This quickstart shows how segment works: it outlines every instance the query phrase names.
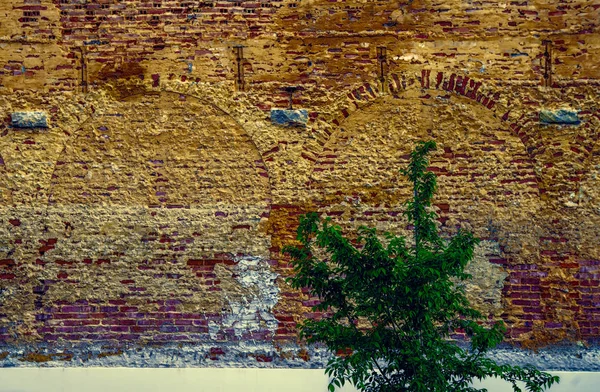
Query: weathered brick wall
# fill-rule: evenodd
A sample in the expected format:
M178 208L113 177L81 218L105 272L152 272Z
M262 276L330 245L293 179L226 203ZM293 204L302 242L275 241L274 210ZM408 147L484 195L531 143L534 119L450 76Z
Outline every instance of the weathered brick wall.
M401 204L409 197L407 182L398 174L416 140L433 138L440 144L430 167L438 174L440 189L435 202L443 232L451 235L459 226L472 229L483 241L470 268L475 278L468 292L479 308L508 324L507 344L535 347L569 343L552 367L593 369L594 360L577 366L561 358L596 355L600 328L600 253L598 170L599 165L600 5L589 1L333 1L51 0L4 0L0 5L0 360L7 366L35 364L157 366L319 366L327 354L296 341L296 322L311 316L312 299L284 284L291 267L279 249L293 239L299 213L315 210L332 217L350 233L361 223L400 233L406 230ZM270 119L270 110L288 107L290 86L302 87L291 96L294 109L306 109L307 123L292 127ZM16 112L42 112L48 127L30 127L12 118ZM385 47L385 61L378 57L378 47Z

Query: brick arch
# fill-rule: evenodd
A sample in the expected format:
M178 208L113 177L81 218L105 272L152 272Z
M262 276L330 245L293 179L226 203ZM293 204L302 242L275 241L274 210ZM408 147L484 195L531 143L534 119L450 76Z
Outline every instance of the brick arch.
M249 136L260 155L263 163L272 160L272 155L279 150L280 143L266 144L268 143L261 144L259 140L264 136L256 132L266 128L252 125L265 120L265 112L257 107L254 102L233 93L233 91L223 87L216 87L211 85L201 84L196 82L188 83L182 83L175 81L164 81L161 78L158 83L152 91L154 93L160 92L180 95L196 99L213 108L237 123L245 132ZM244 121L240 121L240 113L243 113ZM272 177L269 175L269 182L273 181ZM235 109L241 109L238 113Z
M265 163L266 158L268 157L271 151L271 148L261 148L256 142L255 135L250 132L235 115L221 106L216 99L210 99L214 95L207 91L204 95L200 95L198 92L190 93L183 88L177 89L178 86L183 87L183 85L176 84L160 91L161 93L174 94L195 99L211 107L215 110L226 116L236 123L246 134L258 153L260 154L261 164L268 173L268 167ZM245 104L243 109L248 110L252 108ZM271 181L271 176L268 174L268 180ZM264 113L260 110L261 117ZM269 186L273 186L271 182Z
M336 150L343 149L345 144L349 141L353 143L362 143L354 139L358 136L359 138L363 136L356 134L356 129L353 134L346 131L347 126L352 126L346 121L340 124L340 129L336 132L324 143L322 152L315 160L312 173L312 177L307 184L308 187L314 189L317 183L315 179L319 172L327 172L337 170L335 167L342 168L347 165L351 165L352 155L342 158ZM499 127L495 132L504 133L505 136L490 135L490 129L487 130L487 136L480 136L490 138L489 147L483 147L482 152L494 150L493 146L503 145L507 136L512 137L510 151L515 154L519 155L514 164L520 167L524 165L528 167L528 182L535 182L535 193L538 194L538 179L533 168L533 160L529 157L528 152L523 146L519 137L512 132L509 127L505 126L496 115L494 116L497 120ZM404 96L405 94L395 92L387 97L394 99L409 99L419 103L420 100L422 106L432 106L432 102L426 103L427 100L431 101L432 97L428 94L415 94ZM370 110L372 109L376 111L378 105L390 105L386 102L384 97L378 100L374 99L362 104L356 113ZM436 140L435 133L439 133L438 138L443 142L445 130L441 129L427 137L432 137ZM455 153L451 151L451 146L447 146L444 155L451 155ZM399 179L391 177L384 181L390 184ZM380 169L374 174L377 178L380 173L384 173L387 169ZM395 130L388 131L393 138L402 138L402 136L393 135ZM357 116L361 117L368 117L368 113L364 112ZM396 139L396 144L401 145L400 141ZM416 135L405 134L411 138ZM390 154L394 154L394 151L389 151ZM361 166L355 169L362 170ZM408 150L402 152L408 154ZM394 185L388 185L393 189ZM396 103L400 106L402 102ZM441 105L440 110L445 106ZM345 118L352 118L350 115ZM418 113L414 115L418 118ZM331 180L336 180L333 176ZM471 112L468 110L463 113ZM506 179L507 184L510 181ZM364 133L369 133L366 130ZM368 125L366 122L364 125ZM332 198L332 196L327 197Z
M376 80L366 82L344 94L339 100L332 105L333 109L331 113L319 118L320 122L314 124L309 131L316 140L318 145L323 146L327 143L332 134L353 112L370 104L378 98L388 93L394 96L399 96L403 91L412 90L422 91L423 96L441 91L458 96L463 96L486 108L508 125L512 131L522 139L523 143L527 146L528 138L524 131L522 122L523 118L514 118L511 109L505 107L498 103L501 93L492 90L482 82L464 75L423 69L420 75L405 73L393 73L389 75L385 86L386 92L382 92L381 83ZM304 158L315 162L321 153L314 150L312 153L303 155ZM330 128L327 124L333 124ZM319 125L323 129L318 129Z
M336 131L353 112L370 105L378 98L388 93L394 96L398 96L407 91L420 91L423 97L438 95L440 91L455 96L461 96L470 100L476 105L484 108L501 121L514 134L519 137L530 159L534 159L537 154L544 150L542 140L532 137L531 127L538 124L538 112L524 111L517 107L508 107L500 103L501 93L492 89L483 82L465 75L433 70L423 69L420 75L405 73L394 73L389 75L385 86L386 92L382 94L380 82L376 80L365 83L352 89L332 105L333 109L331 113L320 118L310 129L311 136L316 139L317 148L306 152L301 156L305 159L311 161L314 166L318 160L323 158L322 148Z
M385 87L387 92L382 94L380 81L367 82L353 89L347 93L333 105L334 109L331 114L322 117L319 124L315 124L311 130L312 137L316 138L318 148L304 153L302 157L312 162L312 166L317 166L319 161L328 159L324 148L331 136L353 112L370 106L380 97L388 93L399 98L404 92L419 91L425 99L441 92L469 99L473 104L484 108L497 118L515 135L520 139L529 158L535 161L546 152L547 147L544 143L544 139L534 137L537 133L535 128L539 126L538 112L526 111L519 107L507 107L498 102L502 94L491 89L482 82L464 75L423 69L420 75L405 73L390 74ZM584 171L587 172L592 151L596 143L597 137L593 138L577 138L569 142L568 153L576 163L585 167ZM598 129L600 121L599 111L585 110L578 113L584 122L583 127L590 127L595 122ZM552 191L550 185L544 183L536 172L541 192ZM573 187L582 180L584 173L577 169Z
M262 148L255 142L255 135L248 131L247 127L239 121L237 117L229 111L222 107L216 99L211 98L215 96L220 96L220 94L215 94L214 91L204 91L204 88L200 91L195 90L190 93L189 85L174 83L176 84L163 85L161 80L160 89L147 90L147 86L142 86L125 95L120 95L116 102L121 102L138 96L162 94L184 97L196 100L212 108L233 121L245 132L260 155L261 162L261 166L265 168L266 173L265 176L268 180L271 188L272 186L272 179L268 172L268 166L264 163L273 152L271 146L267 148ZM98 117L98 112L109 109L111 104L105 102L102 106L91 107L91 111L88 111L79 122L75 129L62 129L67 137L66 144L71 139L77 136L78 131L89 122ZM244 109L252 109L247 104ZM193 86L198 86L195 82Z
M217 123L229 122L231 124L225 126L233 127L238 129L237 134L244 135L245 141L249 148L248 155L243 155L239 159L243 159L252 154L256 154L252 164L258 177L266 180L265 189L268 195L265 199L271 200L271 190L270 177L260 151L254 141L237 120L226 111L208 100L190 94L182 93L175 91L161 91L163 92L142 93L134 94L120 99L117 103L117 107L113 108L108 105L101 110L97 110L82 122L78 125L77 131L72 133L66 143L60 155L63 158L68 152L69 145L71 145L84 137L90 137L89 132L87 136L83 135L85 128L98 121L104 116L109 118L115 116L119 116L122 114L109 112L118 109L118 105L127 105L128 101L139 99L146 97L149 99L159 96L163 97L168 96L172 97L178 101L187 101L192 100L198 106L207 108L211 111L210 116L222 118ZM59 158L56 163L52 176L50 188L55 188L56 184L56 180L60 175L61 167L65 165L65 162ZM48 200L49 204L53 203L52 196L52 192L49 192ZM166 98L157 98L163 104L168 101ZM192 132L188 132L188 136L193 138L197 136ZM183 108L181 113L185 113L187 109ZM186 128L185 124L177 129ZM184 143L178 148L185 148ZM160 107L157 111L160 115Z

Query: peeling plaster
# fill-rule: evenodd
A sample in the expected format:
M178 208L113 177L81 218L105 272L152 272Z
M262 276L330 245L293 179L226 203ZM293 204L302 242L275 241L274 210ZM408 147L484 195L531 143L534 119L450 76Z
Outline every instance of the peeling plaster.
M501 257L500 245L495 241L486 240L481 242L475 247L473 260L465 267L465 272L472 275L472 279L464 283L466 291L467 297L474 306L484 314L491 314L498 315L503 311L502 304L502 290L504 286L504 281L508 275L502 267L493 264L488 261L492 257Z
M279 289L276 283L278 275L270 270L268 263L260 257L240 257L235 259L236 265L234 269L234 275L239 284L257 294L254 295L244 295L236 300L225 294L225 298L231 310L224 316L221 326L212 320L209 324L209 332L212 339L217 339L217 333L222 330L232 328L235 332L235 336L241 338L246 334L267 332L269 338L274 335L278 322L272 314L272 310L278 300Z

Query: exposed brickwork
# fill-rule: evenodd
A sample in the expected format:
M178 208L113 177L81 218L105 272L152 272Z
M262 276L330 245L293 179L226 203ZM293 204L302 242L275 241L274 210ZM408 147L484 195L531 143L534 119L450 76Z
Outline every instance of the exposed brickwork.
M246 1L126 0L7 0L0 2L0 344L11 350L27 347L19 362L77 361L86 356L65 351L69 347L100 344L107 348L88 354L97 359L120 357L127 345L199 347L196 360L204 364L274 366L283 362L305 367L322 360L321 352L298 346L296 326L302 318L323 316L309 309L316 299L289 288L283 279L293 271L280 249L294 240L298 216L313 209L332 217L350 234L361 223L400 233L407 231L401 203L411 195L400 172L416 139L434 138L440 146L429 168L438 175L440 188L435 203L444 234L466 226L484 240L472 266L475 279L468 292L482 310L508 324L507 341L518 346L541 346L564 341L597 343L600 329L598 306L600 183L598 87L600 83L600 6L588 1L394 1L268 0ZM288 86L302 87L291 98L293 108L308 111L307 128L279 127L269 120L270 109L289 106ZM47 115L48 129L18 129L11 126L11 113L40 111ZM540 110L576 112L581 124L565 126L540 124ZM379 46L387 49L382 71L377 55ZM243 59L234 51L236 45L243 45ZM546 39L550 53L546 79Z

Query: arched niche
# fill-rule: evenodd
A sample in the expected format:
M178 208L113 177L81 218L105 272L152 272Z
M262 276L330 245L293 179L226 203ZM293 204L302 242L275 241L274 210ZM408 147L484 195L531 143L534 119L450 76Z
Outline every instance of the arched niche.
M501 294L506 273L491 267L490 262L506 265L534 262L538 259L539 230L536 225L536 212L539 208L539 190L533 163L528 156L520 138L511 132L504 123L484 107L467 98L458 96L431 96L412 90L398 95L380 97L351 114L330 137L314 168L309 186L320 211L332 217L351 233L358 225L364 224L400 234L406 234L406 221L403 216L403 203L411 197L411 188L408 181L399 171L407 166L411 152L418 140L435 140L439 148L431 157L431 168L438 176L438 191L434 200L443 233L450 234L460 227L472 229L483 241L477 252L478 263L473 265L479 275L471 291L488 310L497 314L501 311Z
M537 202L539 195L533 163L529 158L520 139L488 111L461 97L419 97L415 90L400 97L384 96L353 113L328 140L312 174L310 186L322 206L354 201L354 205L361 204L372 206L398 206L410 196L407 180L398 172L409 162L409 155L418 140L436 140L439 149L432 155L431 166L438 176L439 191L436 197L436 204L450 203L449 208L460 214L471 209L470 205L476 204L481 207L497 209Z
M269 203L270 191L266 169L252 140L232 118L213 106L207 105L196 98L175 93L163 93L130 97L107 109L115 112L98 113L81 127L67 144L56 165L49 194L49 204L81 204L136 205L158 207L187 207L224 204L243 205L265 205Z
M271 202L269 179L260 155L251 139L237 122L221 110L197 98L176 93L138 95L107 104L74 132L57 161L48 193L48 205L44 220L43 243L36 261L40 266L36 278L46 282L38 302L44 305L40 312L55 311L56 304L89 303L91 310L117 302L134 307L144 318L161 317L168 305L169 311L195 315L215 314L216 332L235 309L238 314L247 304L258 302L268 308L260 309L269 312L273 299L261 300L274 283L275 275L270 273L268 263L270 240L266 228ZM125 339L171 339L171 331L161 327L170 320L164 320L132 334ZM192 338L189 332L185 339L213 339L206 336ZM62 339L76 339L76 335L65 334ZM41 331L47 329L47 322L40 322ZM50 331L43 339L57 338Z

